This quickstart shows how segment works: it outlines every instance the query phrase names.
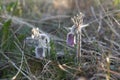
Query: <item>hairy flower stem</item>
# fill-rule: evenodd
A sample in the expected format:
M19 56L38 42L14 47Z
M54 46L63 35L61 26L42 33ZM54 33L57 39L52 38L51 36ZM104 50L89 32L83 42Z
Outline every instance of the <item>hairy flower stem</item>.
M81 29L80 29L77 34L77 56L76 54L77 58L78 63L80 63L81 59L80 61L81 57L81 45L82 47L81 42L81 37L82 39L81 34Z

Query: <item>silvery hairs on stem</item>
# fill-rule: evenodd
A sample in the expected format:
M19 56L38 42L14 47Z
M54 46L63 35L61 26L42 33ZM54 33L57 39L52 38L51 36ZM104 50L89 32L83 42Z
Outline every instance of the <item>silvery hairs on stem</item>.
M32 33L31 37L27 37L26 39L26 43L30 46L34 46L35 48L35 54L36 58L38 58L43 59L46 55L45 56L46 49L50 50L50 45L49 47L50 40L49 35L48 37L45 33L41 33L39 29L40 28L34 28L32 29Z

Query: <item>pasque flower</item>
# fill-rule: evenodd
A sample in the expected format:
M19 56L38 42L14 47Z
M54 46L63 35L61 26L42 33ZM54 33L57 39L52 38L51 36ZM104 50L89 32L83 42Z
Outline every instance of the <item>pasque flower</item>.
M78 42L75 42L79 39L76 40L76 38L79 36L77 35L81 35L81 29L87 26L88 26L88 24L84 24L83 26L82 19L81 18L83 17L81 17L80 20L75 20L74 23L74 24L70 29L69 27L70 31L71 32L68 32L66 41L69 46L74 47L74 45ZM77 17L74 18L77 19ZM81 15L82 15L82 14L81 13ZM73 20L74 20L74 19L73 18ZM78 22L77 23L77 21L78 21ZM80 21L80 24L79 22ZM79 25L80 25L80 26L79 27Z
M78 62L80 62L81 52L82 46L81 41L82 43L82 35L81 37L82 33L82 28L86 27L87 26L89 25L87 24L83 24L84 14L80 12L80 13L72 18L72 20L74 24L71 29L71 32L75 34L74 36L76 37L76 43L77 43L76 47L77 51L76 58ZM73 42L74 39L72 36L72 40L71 37L68 36L68 42L70 42L69 39L70 38Z
M75 43L76 45L75 33L75 26L73 25L71 29L70 27L70 31L67 35L67 37L66 41L69 46L74 47Z
M32 44L35 48L35 57L38 58L42 59L46 56L45 53L48 48L49 51L50 47L49 44L50 40L48 36L44 33L41 33L39 29L40 28L34 28L32 29L32 33L31 37L27 37L27 39L26 37L27 43Z

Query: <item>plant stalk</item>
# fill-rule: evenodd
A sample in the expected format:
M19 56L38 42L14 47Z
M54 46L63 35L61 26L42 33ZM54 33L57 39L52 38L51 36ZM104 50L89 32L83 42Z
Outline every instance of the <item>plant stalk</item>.
M81 37L82 39L81 34L81 29L80 29L77 34L77 60L80 64L81 58L81 47L82 45L81 44L81 39L82 41Z

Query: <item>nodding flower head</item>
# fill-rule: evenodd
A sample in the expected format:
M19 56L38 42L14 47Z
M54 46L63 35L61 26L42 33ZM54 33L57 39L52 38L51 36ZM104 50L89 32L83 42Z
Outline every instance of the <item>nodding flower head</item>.
M30 46L34 46L35 48L35 52L36 58L40 58L45 57L45 55L46 49L50 50L50 45L49 47L50 40L49 36L44 33L40 32L39 28L34 28L32 29L32 33L31 37L27 37L26 40L26 41Z
M73 32L69 32L67 35L67 40L66 41L69 46L74 47L75 43L76 45L75 40L75 34Z

